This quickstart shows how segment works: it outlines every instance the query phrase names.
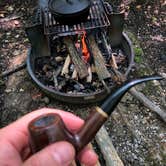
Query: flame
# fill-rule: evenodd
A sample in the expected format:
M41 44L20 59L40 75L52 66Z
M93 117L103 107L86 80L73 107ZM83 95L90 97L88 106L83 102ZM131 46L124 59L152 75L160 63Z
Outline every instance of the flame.
M90 58L90 54L88 50L87 45L85 40L86 36L86 32L84 32L83 35L81 42L82 42L82 50L83 58L85 62L88 62Z

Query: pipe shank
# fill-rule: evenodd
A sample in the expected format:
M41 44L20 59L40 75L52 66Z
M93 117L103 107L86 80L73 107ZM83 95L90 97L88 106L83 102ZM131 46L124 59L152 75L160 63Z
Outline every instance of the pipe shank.
M82 128L80 130L75 136L75 147L77 151L78 152L93 139L98 131L107 119L108 117L109 116L98 107L94 107L92 110L92 111Z

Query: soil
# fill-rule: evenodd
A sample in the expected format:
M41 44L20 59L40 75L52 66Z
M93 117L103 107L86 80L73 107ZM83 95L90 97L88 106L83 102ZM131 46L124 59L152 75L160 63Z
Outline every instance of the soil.
M143 106L139 101L134 98L129 94L126 94L121 102L122 107L114 112L105 126L120 157L124 163L124 165L165 165L166 161L166 132L165 123L161 120L159 116ZM137 1L137 0L130 4L128 10L126 13L126 23L125 28L128 32L129 37L133 41L136 58L136 62L135 67L131 73L132 77L138 77L144 75L152 74L156 73L166 77L166 69L165 38L164 33L166 20L165 19L165 10L166 4L164 0L153 0ZM33 84L26 70L26 69L12 75L9 77L4 79L0 79L0 127L3 127L31 111L43 107L50 107L72 112L84 118L90 110L91 106L68 105L48 97ZM12 1L2 0L0 4L0 42L1 46L0 55L0 72L2 72L12 68L20 64L25 61L28 49L30 45L25 33L24 29L28 21L34 10L35 2L29 0L22 2L14 0ZM165 90L166 80L159 82L151 82L145 85L137 86L137 89L141 91L149 98L158 105L165 111L166 107L165 103L166 95L166 88ZM2 20L9 16L18 16L18 18L4 22ZM102 162L102 156L100 153L101 160Z

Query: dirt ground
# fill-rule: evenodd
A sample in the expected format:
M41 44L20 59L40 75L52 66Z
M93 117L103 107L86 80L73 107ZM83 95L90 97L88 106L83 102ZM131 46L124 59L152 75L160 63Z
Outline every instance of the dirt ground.
M124 97L121 102L124 107L114 112L109 120L105 125L109 134L118 153L125 165L158 165L164 166L166 162L166 127L164 123L157 114L146 108L137 100L128 93ZM166 1L162 0L153 0L137 1L137 0L130 4L127 12L126 13L126 23L125 28L128 32L129 36L133 42L136 56L136 64L131 74L135 77L151 74L160 74L166 77L165 33L164 32L166 23L165 16ZM73 112L84 119L92 106L67 105L48 97L33 84L26 70L26 69L12 75L9 77L4 79L0 79L0 127L3 127L31 111L43 107L51 107ZM35 4L30 1L26 1L22 2L14 0L2 0L0 4L0 72L2 72L12 68L15 66L20 64L26 60L27 52L30 45L25 33L24 29L33 11ZM165 80L160 82L153 82L136 87L141 91L150 99L166 111L166 87L165 89L166 82ZM17 16L17 18L6 22L2 21L1 20L9 16Z

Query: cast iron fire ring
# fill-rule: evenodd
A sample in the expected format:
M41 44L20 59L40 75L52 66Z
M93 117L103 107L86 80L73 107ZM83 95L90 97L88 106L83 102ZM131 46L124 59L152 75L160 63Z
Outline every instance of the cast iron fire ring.
M93 103L101 101L107 97L108 95L107 91L104 89L98 92L95 92L87 94L69 94L53 90L54 89L49 88L39 81L34 72L34 70L33 65L35 57L39 56L37 55L33 55L33 51L34 50L30 49L28 54L27 61L27 69L29 74L32 79L42 91L43 91L48 95L54 98L55 99L68 103L79 104L86 104ZM125 55L127 51L128 65L128 67L125 73L126 77L128 75L134 63L134 54L130 39L128 37L125 33L123 33L123 37L121 47L123 47L124 50L125 48ZM110 90L112 90L114 86L112 86Z

